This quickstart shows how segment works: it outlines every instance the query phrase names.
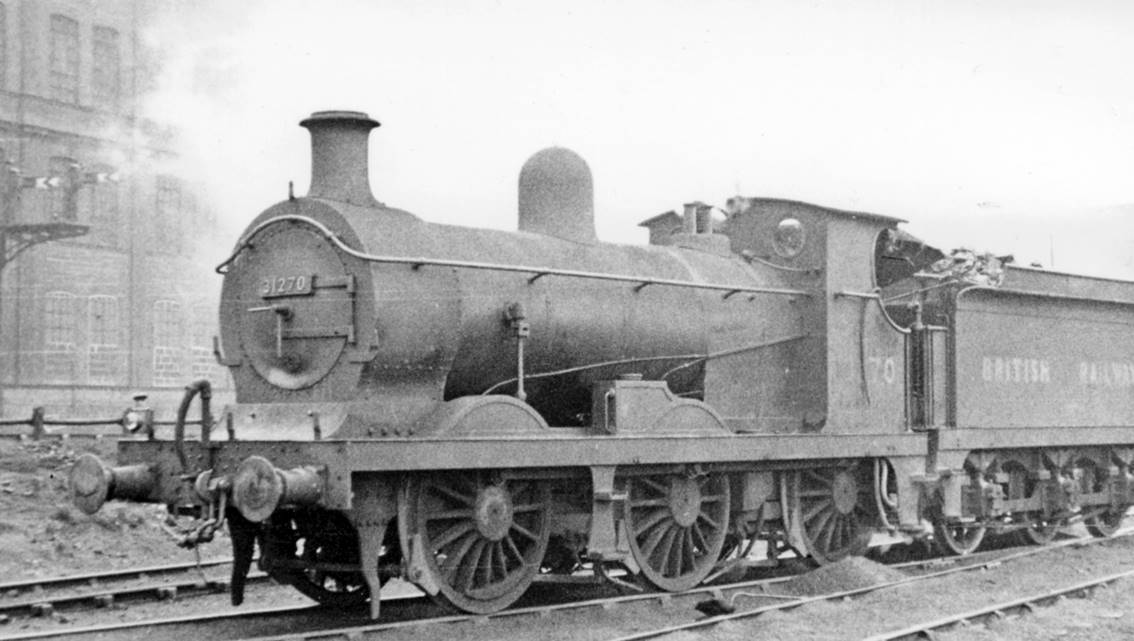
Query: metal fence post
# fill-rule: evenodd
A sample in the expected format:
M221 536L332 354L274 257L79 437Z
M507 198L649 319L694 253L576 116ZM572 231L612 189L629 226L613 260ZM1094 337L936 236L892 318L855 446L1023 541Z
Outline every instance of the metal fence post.
M38 406L33 409L31 421L32 429L32 438L37 441L42 439L45 435L45 429L44 425L45 415L45 411L42 406Z

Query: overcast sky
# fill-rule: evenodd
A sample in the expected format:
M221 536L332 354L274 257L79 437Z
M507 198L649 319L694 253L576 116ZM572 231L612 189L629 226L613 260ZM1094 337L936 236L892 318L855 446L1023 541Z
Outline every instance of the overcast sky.
M1112 208L1134 202L1134 2L763 2L757 1L481 2L273 0L269 2L170 2L146 38L168 56L160 92L149 104L152 114L181 126L190 144L184 158L209 187L234 234L266 205L285 197L288 179L304 194L309 176L309 139L296 122L316 109L364 110L383 124L371 136L371 181L377 198L430 221L515 229L517 173L527 156L548 145L569 146L587 159L595 178L597 234L611 242L644 242L640 221L695 199L721 204L732 194L785 197L906 218L910 231L946 248L965 246L1018 255L1063 269L1134 278L1134 212Z

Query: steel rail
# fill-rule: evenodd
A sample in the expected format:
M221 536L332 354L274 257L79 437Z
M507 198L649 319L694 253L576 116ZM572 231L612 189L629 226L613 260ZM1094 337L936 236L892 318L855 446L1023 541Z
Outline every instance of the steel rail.
M414 267L433 266L531 274L530 284L545 276L552 276L631 283L637 283L636 290L652 285L680 287L726 292L726 298L738 293L764 294L811 297L815 294L806 290L707 283L692 281L554 268L420 257L397 256L368 254L352 248L339 238L337 234L325 225L307 216L289 214L274 217L259 224L241 238L232 254L214 269L218 274L226 274L228 267L260 231L273 224L282 221L300 222L312 226L346 254L368 262L409 265Z
M48 588L59 588L71 585L82 584L95 585L102 580L119 580L127 578L147 578L147 575L168 574L193 571L197 568L214 567L233 563L231 557L198 562L162 565L128 569L31 579L0 583L0 594L6 594L12 591L22 592Z
M1086 581L1070 586L1016 599L1009 600L956 615L945 617L893 631L867 637L861 641L888 641L928 637L933 631L970 621L1002 616L1006 611L1017 610L1031 610L1036 605L1068 595L1088 591L1099 586L1134 576L1134 569Z
M21 641L35 639L64 637L97 634L146 627L195 623L227 619L245 618L269 615L276 615L318 610L321 606L317 605L306 605L304 606L290 606L272 607L206 614L196 614L160 619L149 619L130 622L97 625L80 628L41 630L41 631L19 633L12 635L0 635L0 641Z
M39 595L10 601L0 600L0 619L7 619L30 616L48 616L61 609L74 610L77 606L88 604L97 608L104 608L123 602L135 603L145 600L159 601L226 592L229 587L229 578L194 577L179 581L153 582L135 586L86 591L82 593L53 596ZM268 582L267 573L253 572L246 579L247 584L258 584Z
M530 615L543 617L555 612L597 607L606 609L621 604L655 601L669 603L676 599L700 596L715 596L728 591L767 587L792 580L796 575L744 581L735 583L701 586L682 592L654 592L510 609L486 615L462 614L394 622L376 623L358 626L248 638L243 641L303 641L338 636L345 638L358 638L381 631L414 626L471 622L480 623L486 621ZM965 563L964 570L991 567L1010 557L1030 555L1071 544L1080 539L1043 548L1030 547L1024 552L996 556L1002 551L996 550L979 553L993 558L983 560L974 555L950 557L941 557L890 564L890 567L905 568ZM782 600L784 595L768 593L748 595L773 600ZM914 580L942 574L938 572L931 575L922 575L910 578ZM641 637L649 638L670 632L668 630ZM789 604L796 604L795 598L791 597Z
M136 602L146 598L159 601L203 594L215 594L227 590L228 580L206 579L171 583L153 583L125 588L103 590L81 594L36 598L30 598L7 602L0 602L0 619L5 619L29 616L48 616L63 608L72 609L81 604L89 604L98 608L108 607L125 601ZM266 575L254 575L248 577L248 582L256 582L267 579Z
M1044 553L1066 547L1084 547L1134 534L1134 530L1128 530L1108 538L1078 539L1033 548L994 559L987 562L973 563L934 572L907 577L899 580L866 587L807 597L802 597L797 600L782 602L743 611L712 616L690 622L616 638L610 641L637 641L655 638L681 631L709 627L725 621L745 619L769 612L791 610L808 604L843 599L957 573L994 567L1006 561Z
M251 637L248 641L291 641L339 636L353 638L375 632L412 626L476 622L528 615L545 616L553 612L596 607L609 608L617 604L656 601L668 604L675 599L718 594L729 591L768 586L789 581L796 575L698 587L689 591L675 593L657 592L526 607L485 615L450 615L371 624L344 628L325 629L271 636ZM65 629L56 629L0 636L0 641L17 641L50 637L65 637L97 634L137 628L254 617L319 611L323 608L319 604L221 612L212 614L183 616ZM1003 550L993 550L965 556L941 557L890 564L894 568L929 567L944 564L965 564L964 570L992 567L1007 559L1041 553L1049 550L1076 544L1085 545L1110 539L1075 539L1040 548L1030 547L1021 552L1002 555ZM406 596L383 600L386 610L396 602L416 603L421 597ZM910 578L916 580L948 573L955 569ZM816 600L842 598L841 594L811 599ZM780 595L766 594L769 599L783 599ZM727 617L714 617L710 623L719 622ZM792 600L791 605L803 605ZM762 611L784 608L767 608ZM1132 532L1123 532L1122 537Z

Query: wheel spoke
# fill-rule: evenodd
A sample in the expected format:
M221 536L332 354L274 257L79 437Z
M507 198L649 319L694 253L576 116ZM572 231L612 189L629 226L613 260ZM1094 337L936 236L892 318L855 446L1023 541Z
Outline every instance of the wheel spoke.
M662 551L658 556L658 566L663 568L663 574L670 576L674 576L672 559L674 550L679 546L675 544L680 528L675 527L669 529L662 543L659 547Z
M471 506L475 504L475 496L469 496L459 492L451 487L443 485L432 485L430 489L438 494L442 494L464 505Z
M667 510L654 510L649 517L642 521L634 530L634 536L640 536L644 534L649 530L670 517L670 512Z
M804 522L810 522L818 513L831 507L832 502L828 499L826 500L816 501L803 513L802 517Z
M486 541L483 547L481 556L478 560L478 565L481 570L482 581L482 585L487 585L493 583L493 575L495 546L493 542Z
M526 528L514 522L511 524L511 528L527 538L533 541L539 541L539 537L535 534Z
M701 511L698 515L698 519L704 521L714 530L720 531L722 528L721 524L708 515Z
M699 523L694 523L691 528L691 536L696 539L695 543L700 550L705 550L709 548L709 546Z
M809 528L817 534L821 533L828 524L835 516L835 512L832 508L831 510L826 510L819 514L818 520L813 527ZM815 519L811 521L806 521L804 525L812 523Z
M650 507L660 507L667 506L669 502L668 499L660 498L655 499L631 499L631 508Z
M466 557L465 561L461 565L460 577L458 580L463 592L468 593L473 587L476 577L479 561L486 543L483 539L478 539L477 543Z
M832 521L836 520L833 514L825 521L823 530L821 532L821 547L825 552L829 552L833 549L831 544L835 531L835 527Z
M631 551L645 578L660 589L671 591L686 590L701 582L712 570L725 542L728 533L729 499L728 477L711 473L703 476L660 475L633 478L631 508L626 515ZM686 507L677 507L691 505L695 510L686 511Z
M468 521L462 521L452 526L433 541L432 547L437 551L442 551L449 545L465 534L475 529L474 523Z
M531 503L527 504L513 505L512 509L513 513L523 513L540 511L546 508L542 503Z
M828 476L821 474L815 470L806 470L803 475L825 486L831 486L833 479Z
M509 534L504 540L507 542L507 549L511 551L520 565L524 565L527 563L523 555L513 539Z
M669 526L655 529L640 547L645 557L651 557L653 553L662 539L670 530Z
M457 548L452 555L447 556L441 569L451 576L455 576L456 571L460 568L462 562L468 554L471 547L480 540L478 535L474 533L466 537L463 541Z
M430 521L461 519L469 519L473 518L473 509L454 509L450 510L438 511L430 513L427 518Z
M493 547L494 558L498 561L496 568L499 572L502 579L508 576L507 561L504 548L502 541L495 541Z

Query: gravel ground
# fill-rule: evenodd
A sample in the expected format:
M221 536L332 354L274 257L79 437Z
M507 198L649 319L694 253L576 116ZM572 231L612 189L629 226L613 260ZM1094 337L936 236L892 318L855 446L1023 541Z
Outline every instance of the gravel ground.
M1123 539L1081 549L1064 548L1027 558L1008 562L991 570L961 573L889 589L844 602L811 604L791 611L770 613L751 619L726 622L704 632L681 632L666 637L667 641L769 641L787 639L795 641L851 640L902 628L912 624L976 609L996 602L1074 584L1093 578L1134 568L1134 541ZM1123 581L1086 599L1071 599L1051 608L1041 608L1037 614L1000 621L987 628L980 625L937 635L941 639L970 639L1016 641L1067 639L1134 639L1134 581Z
M0 442L0 550L0 582L111 569L192 561L194 553L176 548L160 526L165 513L164 506L109 503L97 514L89 516L71 506L66 474L78 454L91 451L110 463L114 461L116 445L108 440L72 439L66 442L56 439L22 442L3 438ZM227 556L227 542L222 542L215 550L205 550L213 556Z

